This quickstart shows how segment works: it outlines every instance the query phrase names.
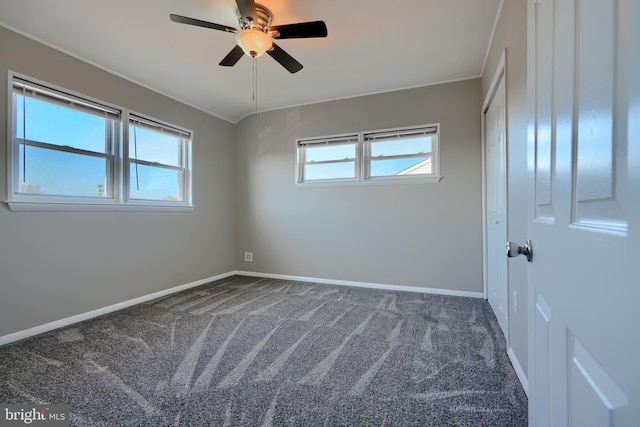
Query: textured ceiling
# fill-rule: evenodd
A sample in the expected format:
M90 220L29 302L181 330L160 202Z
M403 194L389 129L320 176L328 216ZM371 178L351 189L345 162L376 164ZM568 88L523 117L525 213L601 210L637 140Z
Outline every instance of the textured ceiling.
M260 111L476 77L481 74L494 25L502 0L397 0L393 2L356 0L261 0L274 14L273 25L319 20L325 20L328 30L328 38L279 40L277 44L305 66L300 72L292 75L267 55L257 59L257 107ZM169 14L174 13L238 28L235 0L0 0L0 24L157 91L234 123L255 110L252 59L245 56L232 68L221 67L217 64L235 45L234 34L170 22Z

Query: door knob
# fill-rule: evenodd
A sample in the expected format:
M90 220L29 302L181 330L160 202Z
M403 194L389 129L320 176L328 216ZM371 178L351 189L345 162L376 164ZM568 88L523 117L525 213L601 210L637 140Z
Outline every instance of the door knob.
M519 245L513 242L507 242L506 249L506 255L509 257L517 257L518 255L522 255L526 256L528 262L532 262L532 255L533 250L532 247L532 243L530 239L527 239L526 243L522 246Z

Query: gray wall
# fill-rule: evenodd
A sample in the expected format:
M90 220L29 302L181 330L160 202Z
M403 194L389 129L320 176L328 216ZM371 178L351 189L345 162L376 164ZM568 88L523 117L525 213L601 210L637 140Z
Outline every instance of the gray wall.
M483 100L488 91L502 53L506 47L507 121L508 143L508 239L517 242L524 242L527 238L527 205L528 201L527 166L527 88L526 65L526 0L505 0L490 50L482 79ZM509 260L509 294L511 298L513 290L518 291L518 312L509 311L509 344L526 374L527 367L527 264L523 257Z
M0 205L0 336L234 270L341 280L411 286L482 293L480 110L483 80L477 79L266 112L233 125L146 89L0 27L0 135L6 135L6 77L9 69L194 130L194 213L77 212L73 213L41 212L19 213ZM330 188L295 188L295 138L431 123L441 123L441 172L444 178L440 184L361 186ZM243 262L243 251L254 252L254 263ZM0 174L0 191L6 191L5 173ZM0 150L0 164L5 165L5 149Z
M193 155L195 212L189 213L79 212L72 213L39 212L10 212L4 204L0 204L0 336L173 287L235 270L235 252L233 149L234 128L231 124L141 87L0 27L0 137L2 141L0 153L0 193L6 201L5 148L8 69L152 116L194 131Z
M236 179L237 185L237 244L236 261L238 269L264 273L477 292L482 292L481 211L481 147L480 128L481 80L464 81L266 112L247 117L237 125ZM438 184L339 187L335 188L295 188L296 138L424 124L441 123L441 173L445 178ZM243 251L253 251L254 263L243 262Z

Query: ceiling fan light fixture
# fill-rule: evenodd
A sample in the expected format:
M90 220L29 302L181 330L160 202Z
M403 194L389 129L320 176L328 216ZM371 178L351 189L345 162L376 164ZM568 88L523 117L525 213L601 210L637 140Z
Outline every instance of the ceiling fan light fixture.
M246 54L252 57L259 57L272 48L273 43L271 37L263 31L256 29L245 29L237 33L236 42Z
M174 22L222 31L236 34L236 44L233 48L222 60L218 65L226 67L232 67L245 55L255 58L267 53L290 73L295 73L303 69L303 65L272 41L275 39L295 39L327 37L327 29L324 21L313 21L271 26L273 15L269 9L253 0L235 0L237 7L237 15L240 29L223 25L175 14L170 14L170 19Z

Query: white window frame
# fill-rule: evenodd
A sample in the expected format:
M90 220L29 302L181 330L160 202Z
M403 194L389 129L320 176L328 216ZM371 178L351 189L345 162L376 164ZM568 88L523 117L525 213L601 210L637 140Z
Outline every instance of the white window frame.
M137 122L137 123L161 133L167 133L180 138L180 164L177 166L170 165L138 159L132 162L129 154L129 146L134 143L134 137L129 134L129 126L124 126L124 145L123 154L124 166L123 170L124 182L128 184L124 186L124 198L127 204L132 204L148 206L192 206L192 193L191 189L192 183L192 157L191 153L192 147L192 132L169 123L161 121L139 113L131 111L127 111L126 123ZM144 199L134 198L130 196L130 183L134 178L129 176L130 172L130 165L135 162L142 165L165 168L178 171L181 175L179 193L182 200L175 201Z
M383 181L390 180L397 181L404 180L404 181L417 179L434 181L433 178L440 178L439 171L439 124L423 126L398 128L363 132L362 137L365 162L364 179L369 180ZM371 144L377 141L385 141L400 140L408 136L420 136L427 135L432 136L431 167L431 174L401 175L371 177L371 162L374 160L379 160L392 157L379 157L373 158L371 152ZM418 152L413 155L403 155L393 156L393 158L402 158L421 157Z
M5 202L11 211L193 211L191 178L192 176L191 155L193 132L148 117L137 113L131 113L179 131L189 136L185 142L182 157L185 166L184 179L182 190L185 196L183 201L128 200L128 126L130 113L127 109L9 70L7 84L7 95L6 176L6 190L7 198ZM26 84L33 89L40 91L51 99L56 98L69 109L78 104L80 112L87 108L100 110L117 119L111 130L111 152L97 155L110 160L108 181L111 185L109 197L91 197L38 194L27 194L19 192L19 149L22 139L14 138L16 131L16 106L14 102L14 81L18 84ZM29 145L52 148L58 151L92 156L98 153L65 146L54 146L44 143L30 141Z
M433 124L367 131L346 134L296 139L296 162L295 183L296 187L305 188L364 185L424 184L435 184L440 182L442 178L440 174L440 123ZM371 142L376 138L382 137L388 140L409 135L424 135L426 134L433 135L431 157L431 174L381 176L377 177L371 177L371 161L377 159L371 157ZM317 144L330 144L334 141L339 141L347 137L356 138L356 177L347 179L335 178L312 180L305 180L305 147ZM416 157L413 155L397 156L403 158Z
M349 134L341 134L312 138L296 139L297 153L296 182L305 184L358 182L361 178L362 165L361 167L362 157L359 153L360 147L360 133L353 133ZM345 162L349 162L354 161L355 165L354 178L337 178L318 180L307 180L305 177L305 165L323 164L331 164ZM306 148L310 146L333 145L350 145L355 144L355 157L346 159L338 159L321 162L307 162L306 157Z

